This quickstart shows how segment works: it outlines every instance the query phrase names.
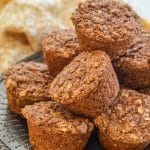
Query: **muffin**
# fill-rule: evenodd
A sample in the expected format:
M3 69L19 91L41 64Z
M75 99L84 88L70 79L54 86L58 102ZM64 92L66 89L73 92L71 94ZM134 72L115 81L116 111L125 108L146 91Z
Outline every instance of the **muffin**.
M26 105L32 104L36 102L50 100L50 98L48 96L48 84L53 80L53 76L50 73L48 69L46 64L31 62L23 62L19 64L18 64L7 71L4 78L5 78L6 91L7 95L9 108L15 113L17 114L21 114L21 108L22 108Z
M142 32L142 34L134 39L133 43L130 46L124 56L121 57L113 61L113 64L115 69L117 73L121 83L128 87L133 88L145 88L150 86L150 33L148 32Z
M78 41L75 33L74 30L57 30L50 33L49 33L43 41L42 46L43 44L43 52L45 60L51 73L53 73L53 75L57 75L64 67L64 66L68 65L73 58L78 54L80 50L79 51Z
M48 102L43 102L37 103L33 105L27 106L22 110L24 116L27 120L29 131L30 142L35 150L80 150L84 149L85 146L90 136L93 129L93 124L89 120L82 117L76 116L72 114L67 110L55 102L50 101Z
M106 53L110 55L112 59L116 58L116 57L124 54L130 43L135 36L135 35L139 34L141 30L141 26L139 17L137 15L128 4L123 3L123 1L117 0L87 0L86 2L82 3L80 3L78 7L74 12L72 16L72 20L76 30L78 39L79 39L79 42L81 49L88 49L92 50L99 49L103 49Z
M150 142L150 96L139 93L137 91L126 89L121 89L119 95L116 100L116 104L111 108L113 109L109 109L107 113L103 113L96 118L94 122L99 130L99 137L102 143L106 149L111 150L141 150L147 147Z
M111 61L109 57L105 52L98 50L94 51L85 51L78 55L69 65L64 68L62 72L59 73L50 85L49 91L49 95L52 99L52 100L56 101L60 103L67 108L72 112L90 117L95 117L104 111L108 109L111 104L112 104L118 93L119 89L119 83L111 63Z

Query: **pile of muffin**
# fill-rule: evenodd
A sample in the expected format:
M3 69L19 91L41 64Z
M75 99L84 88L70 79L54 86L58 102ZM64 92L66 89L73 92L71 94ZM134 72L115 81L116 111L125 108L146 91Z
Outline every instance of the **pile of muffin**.
M86 2L80 3L78 7L73 13L71 18L76 30L59 30L49 33L45 38L42 44L43 48L43 53L46 64L33 62L24 62L19 64L8 70L5 76L5 81L9 107L15 113L24 116L27 120L29 130L30 142L35 150L80 150L84 148L94 128L95 124L99 134L99 138L105 149L110 150L141 150L147 147L150 143L150 33L146 32L141 25L138 15L133 11L131 7L119 0L87 0Z

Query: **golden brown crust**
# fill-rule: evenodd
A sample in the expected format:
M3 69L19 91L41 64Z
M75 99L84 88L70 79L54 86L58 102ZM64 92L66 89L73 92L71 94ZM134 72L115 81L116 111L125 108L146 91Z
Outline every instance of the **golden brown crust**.
M78 54L80 50L79 51L78 41L75 33L74 30L57 30L48 34L44 40L42 46L43 44L43 52L45 59L46 62L48 66L50 71L55 75L57 75L64 67L65 66L69 64L74 57Z
M79 43L82 48L86 48L91 50L94 49L102 49L108 53L111 57L113 59L125 53L126 49L127 48L129 44L135 36L135 35L139 34L141 30L141 26L139 18L129 5L126 4L121 1L117 0L87 0L86 2L82 3L79 4L79 6L74 12L72 16L72 20L76 30L79 41Z
M5 81L7 96L10 109L14 112L18 114L21 114L21 108L22 108L26 105L32 104L36 102L50 100L47 95L48 85L53 79L53 77L50 73L46 65L46 64L31 62L25 62L18 64L7 71L5 75Z
M149 87L150 85L150 33L148 32L144 32L139 36L135 38L135 39L130 46L124 56L121 57L116 60L114 60L113 64L117 73L119 78L120 78L121 83L122 83L127 86L133 88L142 88Z
M49 91L50 97L54 100L60 103L66 107L73 112L80 114L82 114L86 116L95 117L100 113L106 110L113 102L118 93L119 89L119 84L115 73L112 66L111 61L108 56L105 52L98 50L96 51L87 51L83 52L76 57L69 65L65 67L61 73L57 75L57 76L53 81L50 86Z
M31 144L35 147L33 148L39 150L45 149L44 150L54 149L61 150L82 150L87 142L90 135L93 129L93 124L89 120L82 117L76 116L72 114L67 110L64 108L59 104L55 102L50 101L48 102L43 102L37 103L33 105L27 106L23 109L23 114L27 119L29 130L30 140Z
M99 130L99 137L103 144L106 149L117 150L141 150L143 149L149 144L150 140L150 96L142 94L139 93L133 90L123 89L121 89L121 90L118 97L117 97L115 106L106 113L104 113L95 119L95 123Z

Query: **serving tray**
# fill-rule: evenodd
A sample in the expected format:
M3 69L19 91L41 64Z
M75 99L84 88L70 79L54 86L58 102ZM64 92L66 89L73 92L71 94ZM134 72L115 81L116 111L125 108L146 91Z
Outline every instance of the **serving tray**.
M26 120L18 116L11 112L7 106L7 101L3 77L3 75L0 75L0 150L32 150L32 147L29 142L28 132L27 127ZM104 150L100 144L98 138L96 131L94 131L85 149L86 150ZM39 52L19 62L25 61L23 62L31 61L42 62L43 60L42 56L42 52Z

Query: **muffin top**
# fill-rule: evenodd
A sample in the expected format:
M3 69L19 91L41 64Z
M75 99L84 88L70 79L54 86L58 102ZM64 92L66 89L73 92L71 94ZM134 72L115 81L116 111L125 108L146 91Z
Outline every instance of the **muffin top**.
M130 63L136 63L140 62L142 63L143 61L143 65L145 63L149 64L150 62L150 32L142 32L142 34L136 37L132 43L131 44L124 56L123 55L120 59L120 61L133 61Z
M15 91L15 94L19 96L20 97L24 97L29 96L34 97L35 95L36 99L38 97L46 96L45 93L46 89L48 89L48 83L52 81L53 80L53 76L50 73L48 69L46 64L33 62L32 61L30 62L23 62L19 64L16 65L8 70L5 75L5 81L6 87L8 90Z
M57 76L50 85L49 92L50 96L54 99L61 103L72 103L90 94L91 92L96 90L96 86L98 89L99 85L99 81L100 81L104 82L106 77L105 75L108 71L112 71L111 61L109 57L105 52L98 50L94 51L85 51L78 55L69 65L65 67L61 73L57 75Z
M71 113L66 109L59 104L55 102L51 101L47 101L49 102L42 102L27 106L22 110L23 114L27 120L32 121L38 126L43 127L48 130L54 130L58 132L70 132L73 134L85 134L91 132L92 129L93 131L93 125L89 120L79 116L75 116L75 115Z
M89 36L93 37L93 39L96 37L100 39L102 39L109 42L120 41L125 40L132 37L133 38L141 29L141 27L138 15L136 14L128 4L123 3L123 1L117 0L88 0L84 3L80 3L78 8L75 11L72 16L72 21L79 33L86 34L85 36Z
M147 32L143 31L141 35L136 37L133 41L130 46L127 50L125 54L120 58L117 60L113 62L115 62L114 64L118 66L126 65L130 65L138 68L148 67L150 71L150 32Z
M70 29L71 30L55 30L48 34L43 41L42 46L43 44L43 48L46 53L50 52L51 53L55 53L57 55L62 56L67 58L71 55L74 55L77 50L78 52L78 41L76 36L75 31Z
M141 143L145 142L150 141L150 96L148 95L141 94L133 90L121 89L121 90L117 99L116 100L117 102L113 108L106 113L104 115L104 113L95 120L96 125L100 128L100 131L110 138L115 141L119 141L125 143Z

